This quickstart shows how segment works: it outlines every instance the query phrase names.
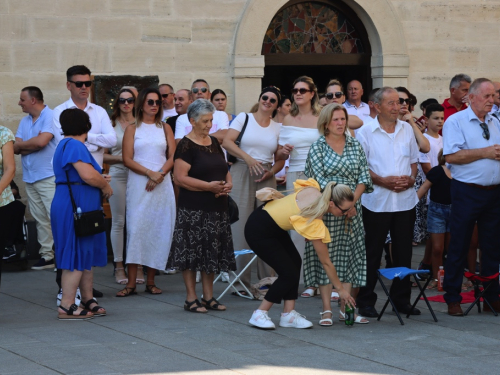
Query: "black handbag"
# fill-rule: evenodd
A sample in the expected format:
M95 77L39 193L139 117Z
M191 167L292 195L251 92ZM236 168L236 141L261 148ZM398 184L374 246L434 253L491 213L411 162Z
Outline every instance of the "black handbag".
M231 225L239 220L239 210L237 205L235 201L228 195L228 211L230 223Z
M244 114L246 115L246 118L242 129L236 140L235 139L235 143L239 148L240 146L241 140L246 129L249 117L248 114ZM233 164L237 162L237 158L233 155L228 152L227 153L227 159L228 163L232 163Z
M78 182L70 182L68 173L66 170L67 183L57 183L67 185L69 190L73 211L74 226L76 237L82 237L89 236L101 233L105 231L104 219L105 217L103 209L85 212L81 212L81 210L78 206L78 209L72 193L71 185L84 185ZM62 153L64 153L66 146L69 142L69 141L64 145Z

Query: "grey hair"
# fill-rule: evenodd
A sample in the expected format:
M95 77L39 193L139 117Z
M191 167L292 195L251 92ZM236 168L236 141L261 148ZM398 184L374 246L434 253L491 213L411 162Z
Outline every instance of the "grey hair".
M194 119L195 123L199 120L201 116L211 113L213 113L216 111L215 107L209 100L203 99L198 99L190 104L187 110L187 115L189 120Z
M384 96L384 94L391 92L397 92L396 89L386 86L381 88L373 95L373 102L377 104L379 104L381 103Z
M479 88L483 83L488 82L492 84L493 84L491 80L486 78L476 78L472 83L469 89L469 94L471 94L475 95L479 89Z
M471 77L469 75L463 74L457 74L451 79L449 88L450 90L453 88L458 88L461 84L461 82L466 82L470 84L472 81Z

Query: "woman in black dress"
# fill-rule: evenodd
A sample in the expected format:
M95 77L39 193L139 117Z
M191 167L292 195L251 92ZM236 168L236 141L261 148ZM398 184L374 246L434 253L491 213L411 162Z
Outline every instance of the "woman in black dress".
M232 181L223 152L216 138L209 135L215 108L208 100L198 99L188 107L187 115L193 130L179 141L174 157L174 179L180 190L173 242L167 268L176 268L182 271L187 293L184 309L191 312L206 313L207 309L219 311L225 311L226 307L213 298L213 282L215 273L225 272L236 269L233 245L228 212L228 195L231 191ZM198 299L196 293L196 271L201 271L203 290L202 304Z

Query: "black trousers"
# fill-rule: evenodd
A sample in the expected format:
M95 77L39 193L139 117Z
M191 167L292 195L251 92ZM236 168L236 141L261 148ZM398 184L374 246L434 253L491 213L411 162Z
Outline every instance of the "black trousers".
M267 212L262 210L263 206L260 206L250 215L245 226L245 238L250 247L260 258L277 272L278 276L277 280L273 283L264 298L270 302L280 304L282 300L296 300L298 297L298 291L300 276L300 272L302 261L300 255L297 250L288 233L279 227Z
M15 201L4 206L0 207L0 286L1 284L1 277L2 271L3 255L6 244L6 242L9 232L10 228L10 224L12 220L12 216L14 212Z
M365 239L367 255L367 282L366 286L361 288L356 301L358 307L362 308L367 307L373 307L377 300L377 295L374 291L377 281L377 270L379 269L384 246L388 231L390 230L392 245L392 267L406 267L411 268L413 231L415 220L415 208L407 211L391 212L374 212L362 207L363 213L363 220L365 231ZM390 295L396 305L401 306L410 303L411 291L411 282L409 276L402 279L395 278L390 289Z

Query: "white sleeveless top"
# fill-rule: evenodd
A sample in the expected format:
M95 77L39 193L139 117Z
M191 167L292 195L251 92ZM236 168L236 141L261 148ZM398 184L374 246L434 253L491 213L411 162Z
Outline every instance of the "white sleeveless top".
M305 164L311 145L321 136L317 128L306 128L291 126L284 126L282 125L280 129L279 141L279 145L283 146L286 144L294 145L294 150L291 152L289 162L289 172L301 172L305 170Z

